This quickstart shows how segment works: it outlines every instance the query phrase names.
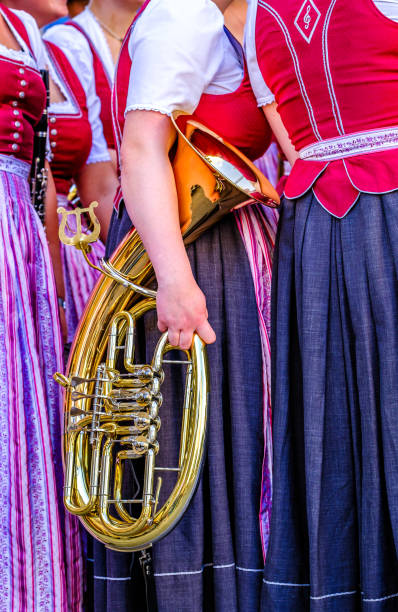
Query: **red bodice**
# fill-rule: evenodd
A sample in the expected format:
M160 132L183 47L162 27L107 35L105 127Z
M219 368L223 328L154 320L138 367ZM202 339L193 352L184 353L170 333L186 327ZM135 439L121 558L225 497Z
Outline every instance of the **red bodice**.
M258 107L250 83L246 63L243 57L243 52L238 42L227 32L232 44L241 56L244 73L242 83L235 92L221 95L203 94L193 116L196 119L217 133L239 149L253 160L262 156L270 144L271 136L271 131L263 113ZM151 0L148 0L138 13L124 40L119 60L112 97L112 104L115 138L119 153L124 126L125 118L124 114L127 103L128 90L132 65L128 47L128 43L134 24ZM115 202L116 209L121 199L120 189Z
M107 145L109 149L115 149L115 144L113 134L112 121L111 100L112 84L109 79L102 61L93 43L88 35L80 25L73 21L67 21L68 25L72 26L78 30L86 39L89 45L93 59L94 75L96 88L96 92L101 103L101 112L100 116L103 127L104 135Z
M86 96L82 86L70 63L61 49L50 42L46 41L49 56L61 80L64 84L77 110L76 114L49 113L49 119L50 141L53 157L51 165L58 194L67 194L73 177L77 175L86 162L91 150L92 140L92 131L88 116Z
M275 95L279 111L293 143L298 150L326 139L348 137L352 134L398 126L398 25L387 18L377 9L372 0L357 0L348 4L342 0L291 0L258 0L255 36L257 59L265 81ZM328 161L298 160L286 184L285 193L288 198L297 198L312 187L318 199L325 208L338 217L344 216L356 200L360 192L381 193L398 189L398 148L385 151L371 152L374 136L371 132L365 136L370 145L365 153Z
M8 58L0 55L1 78L0 93L0 154L12 155L31 164L33 155L34 128L42 116L46 101L46 91L39 70L26 66L23 62ZM1 8L33 54L28 34L22 21L11 11L1 4Z

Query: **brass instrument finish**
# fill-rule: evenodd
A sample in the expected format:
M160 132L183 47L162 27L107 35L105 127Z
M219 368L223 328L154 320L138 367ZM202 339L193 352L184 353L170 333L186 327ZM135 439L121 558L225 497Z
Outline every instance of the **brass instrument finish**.
M156 292L150 288L154 280L154 272L138 234L131 230L110 260L103 260L99 268L103 274L95 287L77 331L69 360L67 377L56 373L55 378L65 389L64 457L65 469L64 503L67 509L78 516L89 532L108 547L120 551L144 550L171 531L186 510L199 480L205 449L209 381L206 347L196 334L190 350L184 351L185 359L167 359L167 354L175 348L168 345L167 334L161 335L150 364L135 364L135 341L137 322L148 312L156 308ZM197 122L188 119L183 128L177 117L175 124L178 137L175 155L172 161L178 196L181 228L185 243L189 243L238 205L254 202L278 206L278 196L267 180L239 151ZM163 468L156 465L162 419L167 418L162 409L162 387L165 363L182 364L186 367L185 403L181 408L181 433L178 465ZM78 231L68 236L67 211L59 210L64 215L60 232L61 240L82 250L89 264L90 244L99 230L93 206L72 214L89 214L95 236L83 234L77 218ZM144 461L142 486L139 499L124 499L123 494L123 476L126 462ZM176 473L176 484L161 507L159 501L163 480L158 474L163 470Z

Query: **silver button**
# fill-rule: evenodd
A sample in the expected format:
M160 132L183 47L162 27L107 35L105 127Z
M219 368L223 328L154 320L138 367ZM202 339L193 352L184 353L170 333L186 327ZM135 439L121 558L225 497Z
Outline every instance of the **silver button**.
M26 80L22 80L20 84L21 84L22 87L25 87L27 85L27 81Z
M21 75L25 74L25 69L21 68L20 67L19 72Z
M51 123L55 123L56 122L56 118L54 117L50 117L50 121Z
M16 129L17 128L21 127L21 122L19 121L15 121L14 126L15 124Z
M57 133L57 129L52 129L51 131L51 135L55 135L53 136L57 135L58 131Z
M18 132L14 132L13 136L16 140L20 138L20 134Z
M14 100L13 102L12 100L12 105L13 107L17 107L18 105L18 101Z
M22 99L25 98L25 92L22 91L18 93L19 97L20 98Z
M15 143L12 146L12 150L14 151L18 151L19 149L19 145Z
M51 141L51 147L54 148L58 145L57 144L54 140L52 143Z
M19 110L13 110L14 117L15 116L19 116L20 113Z

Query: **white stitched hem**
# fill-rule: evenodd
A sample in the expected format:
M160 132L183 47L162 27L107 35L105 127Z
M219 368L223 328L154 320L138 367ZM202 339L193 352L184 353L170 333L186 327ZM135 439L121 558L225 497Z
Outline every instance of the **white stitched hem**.
M131 579L131 577L116 577L98 576L94 576L94 579L98 580L113 581L130 581Z
M165 108L156 107L150 104L134 104L127 106L125 112L125 116L126 116L128 112L132 111L137 110L151 111L160 113L164 115L171 116L172 112L169 110L163 109Z
M188 571L176 572L154 573L155 577L162 577L184 575L197 575L203 573L204 569L211 567L214 569L221 569L234 568L238 571L251 572L263 572L263 569L247 568L240 567L235 565L235 563L228 564L222 565L214 565L213 563L209 563L202 566L201 570Z
M330 598L347 596L351 596L357 593L359 590L352 590L354 591L340 592L318 596L310 596L310 600L322 600ZM306 588L310 587L310 584L290 583L279 582L273 581L269 581L263 578L263 583L271 585L289 587L302 587ZM378 598L365 598L363 593L361 593L362 597L362 601L366 603L380 602L392 599L398 597L398 592L393 594L392 594Z
M263 582L266 584L278 586L297 587L306 587L304 588L310 587L310 584L290 583L286 583L273 581L269 581L265 579L263 579Z
M385 601L391 599L398 597L398 593L394 593L396 594L393 594L379 598L363 598L363 602L367 602L368 603Z
M310 596L311 601L312 600L322 600L330 598L346 596L350 596L356 594L358 590L353 590L355 591L341 592L333 593L320 596Z

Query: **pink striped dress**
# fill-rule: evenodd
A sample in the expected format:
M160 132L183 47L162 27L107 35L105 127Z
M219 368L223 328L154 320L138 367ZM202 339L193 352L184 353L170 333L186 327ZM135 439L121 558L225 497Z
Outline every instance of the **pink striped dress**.
M59 450L61 419L59 390L52 378L54 372L62 367L62 349L58 318L57 296L45 233L31 204L28 179L32 154L33 126L41 116L45 99L45 91L37 67L41 60L40 36L33 19L21 12L10 12L0 3L0 11L22 49L16 51L0 46L1 81L0 86L0 592L2 611L62 612L68 610L63 538L57 495L56 474L62 470Z

